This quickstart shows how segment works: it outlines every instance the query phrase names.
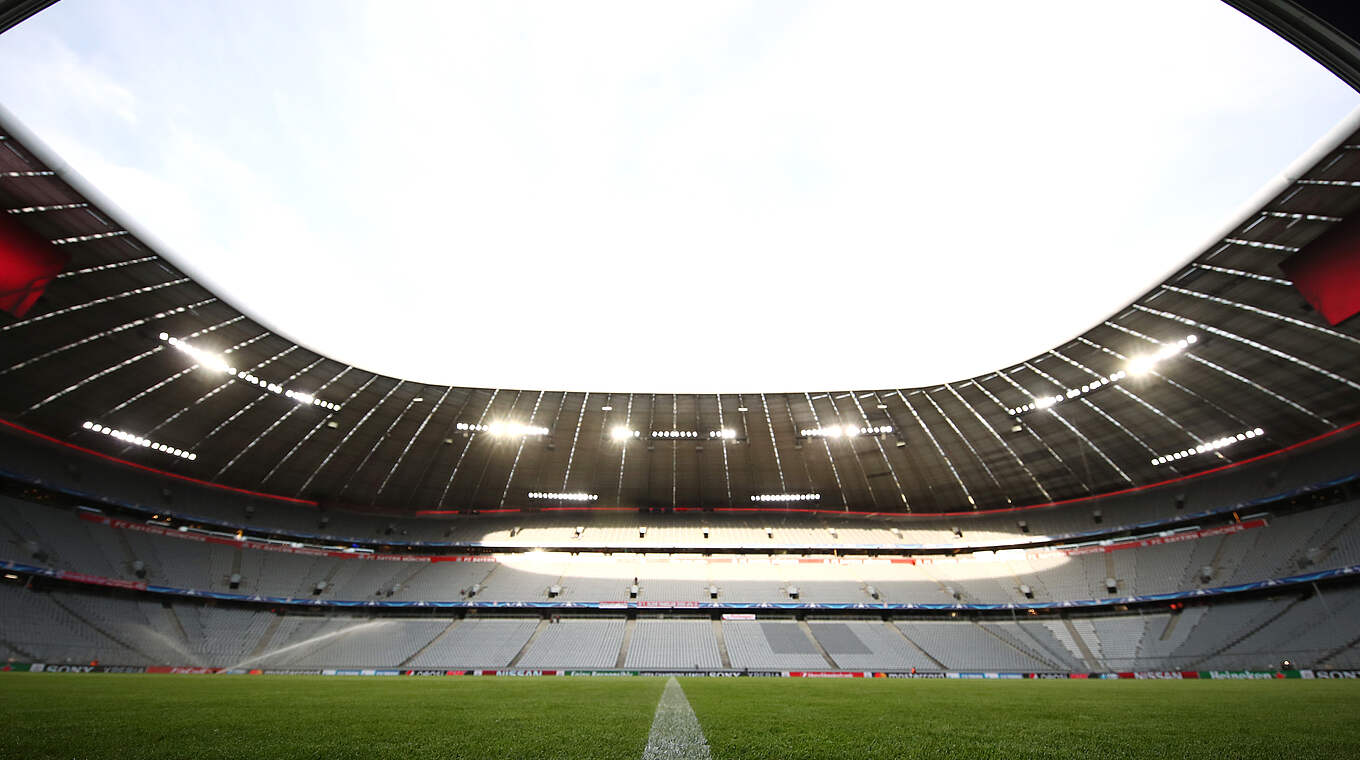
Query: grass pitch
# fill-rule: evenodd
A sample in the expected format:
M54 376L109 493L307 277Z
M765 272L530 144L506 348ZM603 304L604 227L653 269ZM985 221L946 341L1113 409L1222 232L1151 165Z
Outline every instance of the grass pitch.
M640 758L664 678L382 678L56 674L0 674L0 758L403 758ZM950 681L751 679L681 679L715 758L1213 758L1360 758L1360 684L1352 682Z

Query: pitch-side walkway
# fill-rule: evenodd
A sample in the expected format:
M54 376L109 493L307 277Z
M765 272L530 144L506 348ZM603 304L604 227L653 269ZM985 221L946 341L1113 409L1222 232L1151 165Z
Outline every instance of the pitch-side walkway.
M710 759L711 754L699 723L678 681L672 676L667 682L657 708L646 747L643 754L643 760L679 760Z

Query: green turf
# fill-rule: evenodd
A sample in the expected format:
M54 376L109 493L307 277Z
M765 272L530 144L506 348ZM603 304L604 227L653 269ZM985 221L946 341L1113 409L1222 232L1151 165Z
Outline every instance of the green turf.
M1129 758L1241 760L1247 758L1360 758L1360 683L1309 681L1011 681L731 679L684 679L682 684L718 760L742 758Z
M653 678L538 678L226 676L7 673L0 676L0 759L177 758L361 758L414 760L430 758L639 758L665 681Z
M0 673L0 758L446 758L640 758L664 680L655 678L396 678L52 674ZM1360 758L1360 685L1353 682L953 681L750 679L692 679L681 679L717 760L736 758L1214 758Z

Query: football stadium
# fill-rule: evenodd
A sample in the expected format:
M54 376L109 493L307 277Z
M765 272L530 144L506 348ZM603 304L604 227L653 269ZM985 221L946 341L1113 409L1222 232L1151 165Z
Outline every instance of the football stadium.
M294 26L305 5L213 6L224 14L185 36L171 6L1 0L0 13L0 377L0 758L303 758L1360 757L1360 304L1360 29L1343 3L1267 0L1198 3L1205 16L1244 35L1243 60L1290 61L1316 85L1253 76L1264 116L1218 116L1202 150L1232 165L1267 164L1244 195L1205 164L1195 193L1222 205L1183 224L1199 247L1158 251L1155 279L1096 295L1090 320L1081 300L1097 280L1138 280L1110 263L1177 212L1150 205L1088 227L1082 187L1022 200L1056 240L1079 239L1086 252L1051 292L1003 282L1004 301L987 303L964 274L924 282L955 300L924 312L855 312L855 302L924 299L892 269L856 271L853 252L759 250L736 266L798 269L807 290L753 316L714 291L619 300L617 338L600 330L554 264L459 236L476 214L426 204L400 178L317 188L320 202L352 192L364 208L405 207L423 257L452 267L408 280L445 278L440 316L404 325L384 307L330 293L327 243L286 236L274 259L298 257L306 268L247 276L350 332L334 344L214 274L216 263L174 228L200 203L236 204L238 185L165 180L165 221L127 189L140 183L77 131L144 135L143 152L171 142L139 109L144 92L72 57L80 42L165 26L127 49L165 37L214 57L242 14L288 38L326 37ZM937 185L959 218L902 211L877 236L953 242L978 279L1007 280L1033 233L985 187L1011 180L975 175ZM617 381L559 376L542 356L493 387L513 356L585 338L654 373ZM752 357L768 379L683 379L681 365L719 365L671 346L661 317ZM1009 347L917 348L917 336L969 318ZM1010 324L1047 309L1060 336L1017 355ZM85 99L110 109L110 121L63 127L42 109ZM633 282L699 264L659 244L650 264L628 263ZM450 364L367 365L360 340L374 337L409 361L448 359ZM1078 137L1094 174L1126 146L1114 136ZM453 173L417 190L502 197ZM981 42L950 30L949 44L984 60L982 77L1003 77ZM806 346L773 365L759 358L779 332ZM1012 113L966 139L1005 143ZM470 291L490 289L523 320L481 306ZM743 40L773 27L767 7L747 18ZM251 130L287 130L291 104L272 122L240 118ZM92 84L65 89L33 80L40 70ZM397 130L372 155L410 157ZM848 379L842 391L803 371L829 367ZM502 282L477 281L487 261L505 257ZM1150 28L1178 28L1170 4L1151 14ZM209 100L231 100L229 85L201 82ZM1274 128L1293 135L1278 148L1255 147ZM847 300L818 301L821 288L852 291ZM174 77L169 46L153 67ZM265 90L263 69L238 74ZM1067 36L1099 36L1077 20ZM965 175L979 167L951 148ZM560 300L540 303L538 280Z

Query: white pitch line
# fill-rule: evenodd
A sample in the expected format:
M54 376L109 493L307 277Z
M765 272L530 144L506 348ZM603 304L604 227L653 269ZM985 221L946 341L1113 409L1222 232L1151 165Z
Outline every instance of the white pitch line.
M678 681L672 676L667 682L657 708L646 747L643 754L643 760L707 760L711 758L710 750L698 721Z

